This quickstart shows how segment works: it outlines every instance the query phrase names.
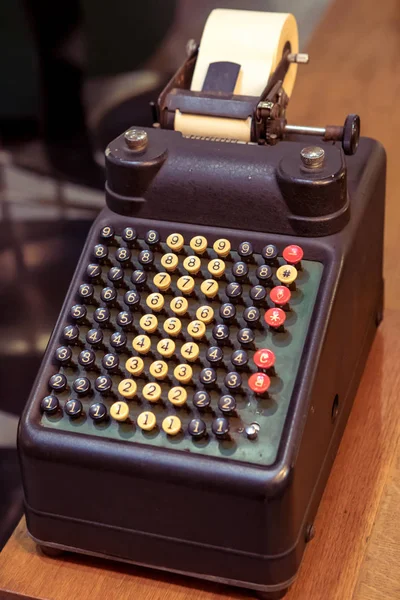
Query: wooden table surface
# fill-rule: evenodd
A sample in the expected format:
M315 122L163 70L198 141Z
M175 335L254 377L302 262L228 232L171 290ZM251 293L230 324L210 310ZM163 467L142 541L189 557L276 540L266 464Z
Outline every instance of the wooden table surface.
M336 0L321 23L310 45L311 63L301 67L288 116L291 123L312 125L341 124L346 113L357 112L361 115L363 134L379 139L388 151L388 185L385 254L386 304L385 319L377 334L354 406L316 520L316 536L307 549L297 582L286 596L287 600L400 600L400 269L399 261L400 181L400 112L397 107L400 94L400 6L398 0ZM97 560L67 558L62 561L47 558L38 553L28 537L23 520L0 555L0 599L25 598L60 600L75 598L82 600L185 600L194 594L197 600L223 598L250 598L248 593L221 586ZM368 293L367 283L363 293Z

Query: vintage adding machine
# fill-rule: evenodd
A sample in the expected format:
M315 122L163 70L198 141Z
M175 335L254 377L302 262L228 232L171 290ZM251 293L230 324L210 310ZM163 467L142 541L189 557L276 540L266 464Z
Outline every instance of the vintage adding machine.
M187 59L157 100L155 128L127 130L106 149L106 204L91 230L20 425L19 442L29 533L45 551L65 550L114 559L256 590L262 597L281 597L295 579L306 544L313 536L313 522L382 313L382 249L385 185L385 153L377 141L359 137L359 117L350 114L343 127L310 128L287 125L285 114L298 63L307 61L298 51L296 22L292 15L216 9L210 14L200 46L190 42Z

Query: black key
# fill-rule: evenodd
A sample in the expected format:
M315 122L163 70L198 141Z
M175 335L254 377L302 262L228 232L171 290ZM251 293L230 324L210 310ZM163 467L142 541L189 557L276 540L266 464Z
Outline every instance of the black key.
M75 343L79 340L79 336L80 332L78 327L75 325L68 325L64 328L63 333L64 342L73 344Z
M78 294L83 301L89 302L93 299L94 295L94 288L92 284L86 283L84 283L79 286Z
M112 388L112 380L110 376L106 375L102 375L98 377L97 377L95 381L95 389L101 393L105 393L109 392Z
M264 301L267 295L267 291L266 291L265 287L264 287L260 285L257 285L252 287L249 293L251 299L255 302L260 302Z
M113 227L109 225L105 225L100 231L100 232L99 236L101 240L106 242L109 243L114 239L115 231Z
M199 381L204 385L213 385L216 383L217 379L217 375L216 371L212 368L208 367L203 369L202 370L199 375Z
M106 307L99 307L94 311L93 316L94 321L95 321L100 324L105 324L109 322L110 318L110 310Z
M231 356L231 362L234 366L239 367L243 367L247 365L248 363L249 358L247 352L242 349L238 349L233 352Z
M146 283L147 279L147 275L145 271L139 269L137 270L136 270L132 273L131 280L134 285L138 287L142 286Z
M92 329L87 332L86 337L86 342L91 345L93 346L97 346L101 344L103 340L103 332L99 329Z
M137 238L137 234L134 228L130 227L128 227L123 230L121 238L129 245L133 244Z
M236 279L242 279L244 278L248 275L249 271L248 265L244 262L242 261L238 261L240 262L235 262L232 266L232 273Z
M124 332L115 331L111 336L110 339L110 344L113 348L117 349L121 349L125 347L127 342L127 338Z
M228 298L232 300L237 300L242 296L243 290L242 286L240 283L236 282L232 282L227 285L225 292Z
M243 317L245 321L249 324L257 323L259 321L260 317L260 312L258 308L254 306L250 306L245 309L243 313Z
M200 439L206 435L206 425L204 421L202 419L194 418L189 422L188 429L189 434L195 439Z
M49 395L44 398L41 401L40 408L41 406L41 411L51 415L55 414L59 409L59 401L57 397L53 395Z
M210 394L208 392L204 391L197 391L194 395L193 402L194 406L195 406L200 409L204 409L210 406L211 400Z
M228 394L226 394L221 397L218 401L218 407L221 411L222 412L228 414L232 414L236 409L236 401L234 397Z
M270 266L268 265L262 265L257 268L256 273L257 278L260 282L261 283L265 285L269 283L270 283L272 276L272 270Z
M215 419L214 420L212 424L212 432L218 437L223 439L224 438L228 437L229 432L230 428L228 419L224 417L219 417Z
M83 396L89 393L89 392L91 388L91 384L89 379L85 377L79 377L74 381L73 386L72 385L74 391L78 394Z
M131 259L131 252L129 248L123 247L121 247L117 249L115 256L116 259L119 263L124 264L128 263Z
M117 297L117 292L115 288L113 287L106 287L101 290L100 297L103 302L107 303L111 303L115 301Z
M206 354L206 358L208 362L214 365L218 365L223 360L224 354L223 356L223 351L220 347L214 346L209 348L208 347Z
M117 285L124 281L124 270L120 267L112 267L109 271L107 276L110 281Z
M139 253L138 260L138 261L142 266L149 267L153 264L154 260L154 255L152 251L150 250L143 250Z
M133 321L133 316L130 312L126 311L121 311L117 316L116 320L117 324L121 327L129 328L132 325Z
M125 304L131 308L132 308L136 307L140 305L141 297L139 293L135 290L129 290L131 291L127 291L124 295L124 300Z
M237 339L241 345L248 345L253 343L255 339L255 335L253 330L249 328L243 328L238 331L237 335Z
M103 244L98 244L94 246L93 254L94 258L100 261L104 260L108 258L109 251L107 246Z
M220 306L219 312L220 316L224 321L228 323L232 321L235 318L236 314L236 309L234 305L230 303L225 303Z
M230 372L225 376L224 380L224 384L228 389L232 390L236 390L240 388L242 384L242 380L241 376L238 372L232 371L234 372Z
M67 346L61 346L57 348L55 352L55 356L56 360L60 362L61 364L65 365L69 363L72 357L72 350Z
M253 254L253 247L251 243L247 241L243 241L245 242L240 243L238 249L238 254L243 258L251 258Z
M110 370L111 371L116 369L119 365L119 358L116 354L110 353L108 353L103 357L102 361L102 365L106 370Z
M89 350L85 349L85 350L81 351L78 357L78 360L79 364L87 369L89 369L95 364L96 356L93 350Z
M65 390L67 386L67 380L65 376L65 375L58 373L52 376L51 376L48 383L50 388L58 392L61 392Z
M87 266L86 271L87 277L92 281L99 281L101 277L102 271L102 270L101 266L95 263L91 263Z
M278 255L278 250L276 246L272 244L267 244L262 250L261 254L265 261L275 261Z
M86 316L87 314L87 310L85 306L83 305L75 304L70 310L70 314L71 318L77 321L83 320Z
M215 326L214 326L212 330L212 335L215 340L222 342L228 339L230 335L230 332L228 326L224 324L219 324Z
M99 422L104 421L107 417L107 410L106 406L102 403L98 402L90 406L89 411L89 415L95 422Z
M72 418L77 418L81 415L83 411L83 407L81 401L77 399L71 399L65 404L64 409L65 413Z
M159 244L161 240L160 233L155 230L150 230L144 235L144 240L149 246L153 246Z

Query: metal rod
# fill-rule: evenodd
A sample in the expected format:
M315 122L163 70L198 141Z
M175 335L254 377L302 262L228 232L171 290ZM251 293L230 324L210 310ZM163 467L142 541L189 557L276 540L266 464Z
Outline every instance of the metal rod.
M306 53L289 53L287 57L288 61L292 63L303 64L308 64L309 60L309 55Z
M326 128L322 127L312 127L304 126L290 125L286 124L284 128L284 132L289 134L312 135L321 136L325 136Z

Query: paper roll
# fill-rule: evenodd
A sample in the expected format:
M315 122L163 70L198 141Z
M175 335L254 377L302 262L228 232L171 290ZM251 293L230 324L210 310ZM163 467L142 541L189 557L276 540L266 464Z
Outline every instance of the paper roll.
M222 61L236 62L241 66L234 93L240 95L259 96L265 87L271 74L275 69L281 59L286 43L290 42L290 51L294 53L298 52L298 37L297 24L293 15L284 13L270 13L254 11L223 9L215 9L211 13L206 23L191 84L191 91L201 91L210 63ZM211 117L183 114L177 111L175 117L175 130L181 131L185 135L198 135L208 137L217 137L250 141L251 119L243 120ZM283 83L284 90L290 96L293 89L297 70L297 64L291 64Z

